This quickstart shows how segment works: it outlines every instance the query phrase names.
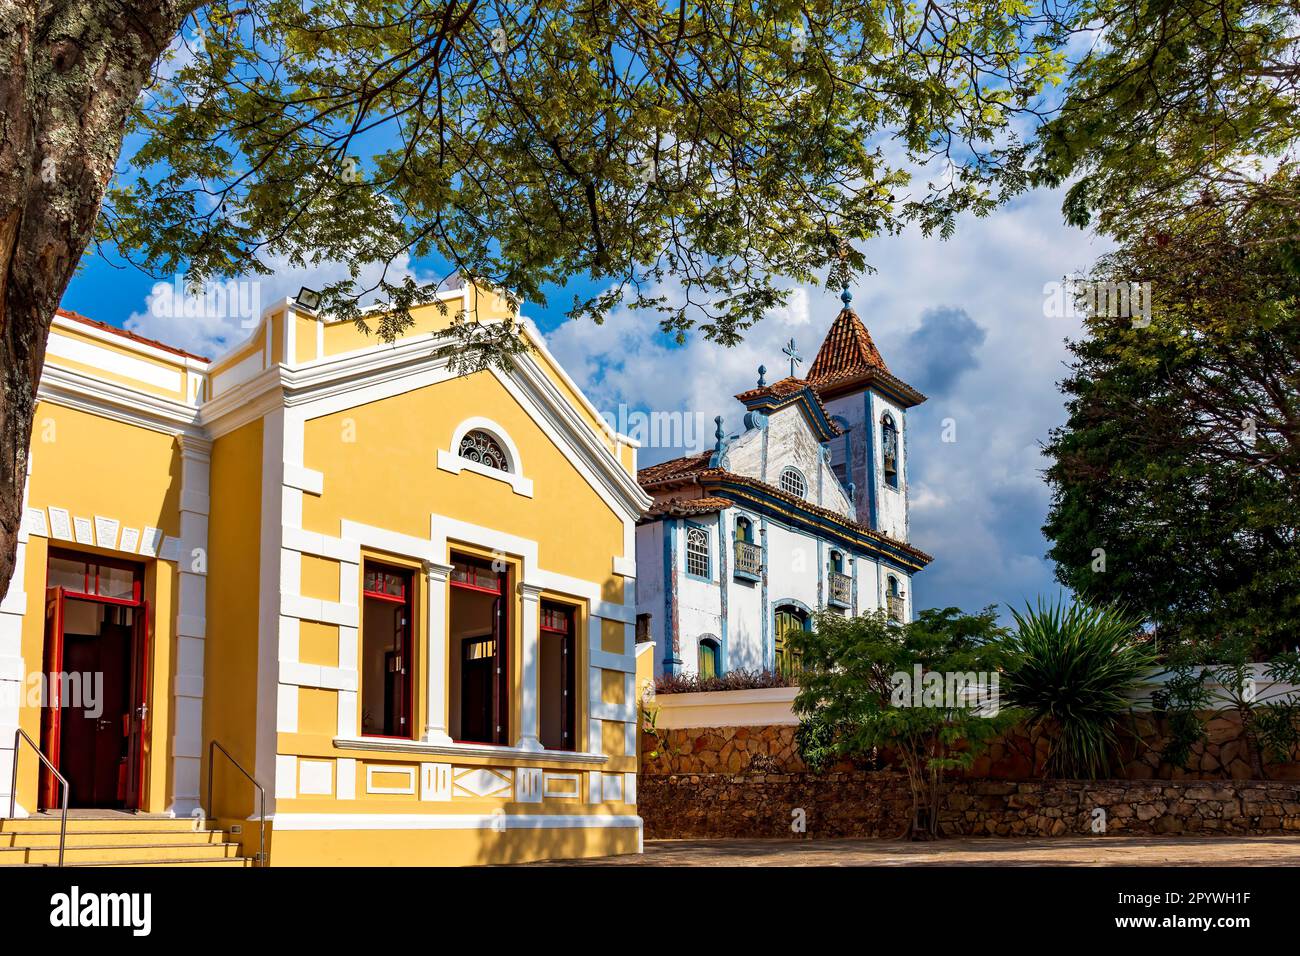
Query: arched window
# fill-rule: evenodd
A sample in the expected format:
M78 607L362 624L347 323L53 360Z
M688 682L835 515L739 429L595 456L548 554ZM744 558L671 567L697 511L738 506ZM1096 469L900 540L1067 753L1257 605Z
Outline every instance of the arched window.
M884 477L887 485L891 487L897 488L899 483L899 438L898 431L891 414L886 412L882 418L882 457Z
M895 576L889 575L887 580L888 586L888 592L890 596L895 597L901 596L900 588L898 580Z
M747 517L737 517L735 525L735 530L736 540L748 543L753 543L753 531L752 522Z
M467 460L481 464L494 469L507 472L511 471L511 464L507 453L495 437L486 431L475 429L465 434L460 443L457 455Z
M830 565L832 570L836 572L843 573L844 569L844 563L843 554L837 550L830 551Z
M787 676L797 673L800 669L801 655L798 649L793 646L789 638L793 633L808 630L809 620L807 613L794 605L782 605L777 607L775 613L774 646L775 667L778 672Z
M798 498L805 498L807 486L803 475L796 469L792 467L786 467L781 473L778 480L778 486L784 491Z
M699 641L698 660L698 677L703 678L719 677L721 669L720 645L715 638L703 638Z

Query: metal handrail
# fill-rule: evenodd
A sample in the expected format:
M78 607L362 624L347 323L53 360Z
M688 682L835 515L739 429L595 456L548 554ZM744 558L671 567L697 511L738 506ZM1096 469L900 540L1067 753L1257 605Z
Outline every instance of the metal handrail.
M230 763L253 784L259 794L259 842L258 865L265 868L268 864L265 848L265 804L266 796L264 787L234 758L226 748L215 739L210 741L208 760L207 791L207 802L206 811L215 818L213 808L213 791L215 750L220 750Z
M22 730L18 729L15 733L10 798L9 819L14 819L16 808L16 801L20 742L26 740L43 764L62 784L62 799L61 826L58 859L58 866L63 867L65 853L68 809L70 793L70 783L41 751L36 742Z

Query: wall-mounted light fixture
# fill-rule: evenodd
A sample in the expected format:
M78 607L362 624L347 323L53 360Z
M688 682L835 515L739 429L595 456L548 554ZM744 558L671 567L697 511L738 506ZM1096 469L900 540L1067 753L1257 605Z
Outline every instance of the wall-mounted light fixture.
M301 287L295 299L297 304L309 311L316 311L320 305L321 297L319 292L305 287Z

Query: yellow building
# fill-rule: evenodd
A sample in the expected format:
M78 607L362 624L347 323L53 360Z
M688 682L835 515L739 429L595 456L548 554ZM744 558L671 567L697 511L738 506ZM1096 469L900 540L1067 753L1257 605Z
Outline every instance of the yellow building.
M506 316L504 301L469 284L414 312L415 324L397 343L382 344L350 324L317 318L289 299L270 308L244 344L212 362L65 312L55 318L39 395L17 572L0 614L0 814L8 813L15 727L25 732L70 782L70 806L208 818L249 858L265 843L270 864L462 864L636 852L642 835L636 808L636 749L634 529L649 501L636 484L636 446L610 429L537 339L511 370L455 375L435 350L451 317L461 309L492 321ZM59 806L61 786L21 744L15 816ZM259 835L260 802L237 762L265 789L265 828ZM216 752L211 806L207 794L212 741L233 757Z

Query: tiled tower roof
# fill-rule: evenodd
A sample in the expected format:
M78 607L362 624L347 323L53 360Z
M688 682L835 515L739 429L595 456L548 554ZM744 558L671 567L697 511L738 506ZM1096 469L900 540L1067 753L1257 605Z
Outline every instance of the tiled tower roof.
M815 385L824 380L837 379L850 374L859 374L871 369L888 372L888 368L864 324L854 311L846 305L841 311L828 332L808 373L807 380Z

